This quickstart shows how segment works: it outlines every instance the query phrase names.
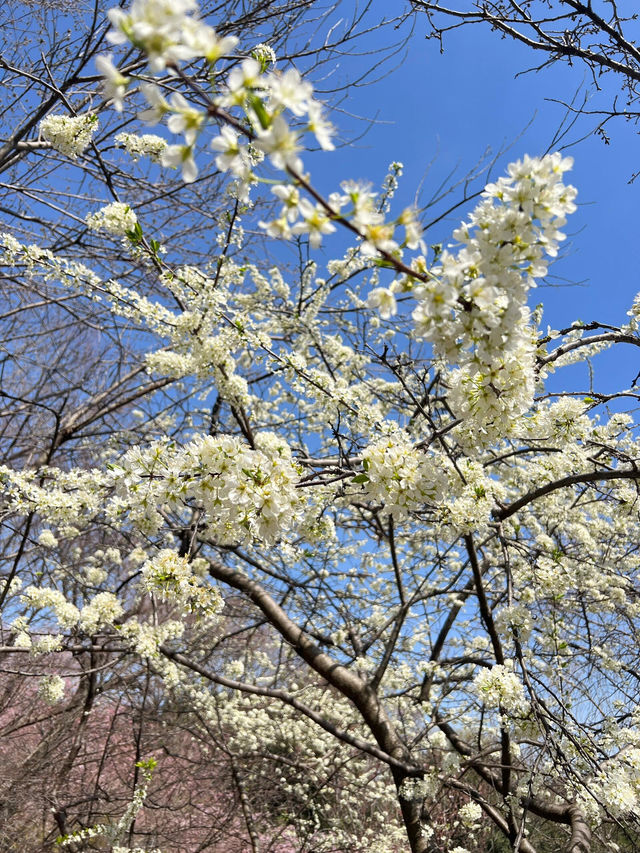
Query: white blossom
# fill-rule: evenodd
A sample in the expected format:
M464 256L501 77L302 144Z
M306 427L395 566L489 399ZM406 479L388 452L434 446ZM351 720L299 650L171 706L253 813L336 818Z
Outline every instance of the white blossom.
M205 120L205 112L192 107L186 99L179 93L173 93L170 98L169 103L172 114L168 120L167 125L170 131L177 134L181 133L184 135L186 144L192 147Z
M153 134L144 134L140 135L124 132L115 136L115 140L116 144L124 148L135 162L142 156L148 156L154 162L159 162L161 156L168 144L164 138Z
M321 244L323 235L335 232L336 228L325 209L322 205L314 205L305 198L301 198L297 209L301 219L294 224L291 228L292 234L308 234L310 245L314 248L318 248Z
M201 579L195 575L187 559L166 548L142 566L142 575L146 589L150 592L158 592L163 599L176 603L187 612L192 612L201 615L212 616L220 611L223 603L220 594L216 588L203 584Z
M483 815L483 811L481 807L478 803L472 801L462 806L458 811L458 817L464 826L470 829L475 827L480 821Z
M263 43L258 43L250 50L250 54L255 60L259 62L262 70L264 71L270 66L276 66L277 58L275 52L270 45Z
M244 178L250 170L251 164L247 147L240 144L238 132L226 125L221 128L220 135L212 140L211 147L216 151L220 152L215 159L217 168L222 171L230 170L234 174Z
M169 145L163 152L161 156L161 162L163 166L174 168L180 167L182 172L182 178L185 183L191 183L197 179L198 170L193 155L193 148L189 145Z
M87 223L91 230L102 231L119 236L124 236L135 229L137 221L136 215L129 205L121 202L112 202L112 203L87 216Z
M186 42L183 32L189 13L197 11L197 0L134 0L128 12L115 8L109 9L108 16L113 27L109 32L107 37L113 44L121 44L128 41L145 51L149 59L151 70L160 71L170 64L189 59L196 55L194 47Z
M474 679L474 687L477 694L483 703L490 707L498 708L508 714L518 716L527 715L529 704L525 696L523 684L512 670L501 664L497 664L489 669L481 669Z
M56 150L74 160L90 145L92 138L98 127L98 118L93 112L78 116L49 115L41 121L39 126L40 134Z
M378 312L383 319L389 319L397 313L397 306L395 296L392 290L388 288L374 288L369 294L367 300L368 307L374 310L378 309Z
M49 529L43 529L40 533L38 537L38 543L46 548L54 548L58 545L58 541L53 532Z
M298 155L301 150L298 134L289 128L288 124L282 116L276 116L267 130L259 130L256 142L256 147L268 155L272 163L278 168L283 170L289 168L297 172L302 171L302 161Z
M58 703L63 700L65 692L65 683L63 678L58 675L47 675L40 680L38 688L38 695L48 704L53 705Z
M121 113L123 106L123 101L130 79L121 73L113 63L112 56L108 55L100 55L96 57L95 62L96 68L102 76L102 93L106 100L111 102L112 107Z

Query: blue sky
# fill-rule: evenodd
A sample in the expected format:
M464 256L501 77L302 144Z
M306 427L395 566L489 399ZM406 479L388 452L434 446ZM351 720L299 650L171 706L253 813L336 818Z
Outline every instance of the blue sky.
M550 98L569 100L588 79L585 67L558 64L539 73L517 74L543 60L525 47L500 38L482 25L462 28L447 38L443 55L435 41L424 39L425 24L419 23L403 60L382 79L366 87L351 89L343 107L363 116L377 116L378 121L363 138L334 155L322 155L329 169L325 175L314 157L314 176L326 190L343 177L367 178L379 184L391 159L401 160L406 167L399 200L410 203L417 184L425 177L425 189L434 187L454 168L460 177L474 166L488 147L495 153L509 148L499 159L496 175L511 161L525 154L541 154L548 148L567 111ZM565 149L576 161L568 179L579 189L579 208L564 228L569 236L561 259L552 266L552 278L576 286L546 287L534 293L532 301L545 303L544 321L557 329L577 319L622 323L636 293L640 290L640 246L637 209L640 181L629 185L629 179L640 167L640 140L632 125L618 119L608 125L610 145L593 135ZM637 350L602 357L607 386L628 385L640 367ZM609 102L611 93L620 92L620 78L604 79L604 91L591 97L587 108L594 109ZM563 141L564 146L579 139L597 123L593 117L582 117ZM429 243L443 240L464 214L459 210L440 231L429 235ZM359 126L345 115L336 119L342 131ZM360 60L345 61L343 75L348 80ZM387 43L388 31L377 34L380 49Z

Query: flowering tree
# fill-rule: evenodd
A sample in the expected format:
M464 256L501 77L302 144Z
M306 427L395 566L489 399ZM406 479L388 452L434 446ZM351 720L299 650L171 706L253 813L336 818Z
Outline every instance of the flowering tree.
M103 100L116 113L159 126L153 135L128 133L118 141L135 160L149 157L153 176L177 167L185 184L196 187L202 167L217 170L222 201L195 238L193 256L126 191L83 214L92 253L25 241L17 227L1 236L12 344L3 366L3 620L5 669L38 679L39 699L76 716L82 727L111 718L107 698L144 713L153 694L153 722L189 731L203 768L202 744L224 757L224 784L235 791L225 850L401 851L465 853L498 834L511 851L580 853L633 843L640 788L637 454L635 423L619 404L638 397L633 385L605 395L592 388L549 391L548 376L609 346L639 346L637 298L621 326L578 322L563 331L542 327L541 309L528 308L529 293L557 253L577 192L563 180L572 163L558 154L521 159L487 188L445 248L425 247L417 209L393 207L401 166L395 163L379 192L361 180L344 179L323 193L304 169L310 146L333 151L333 129L310 83L265 45L245 51L235 35L211 28L191 1L135 0L131 8L110 10L112 53L96 56ZM103 805L70 824L58 802L53 805L63 848L181 845L135 814L163 771L146 763L143 746L176 759L175 741L140 735L120 752L137 768L129 804L116 811ZM38 138L75 166L96 139L99 118L91 111L41 116ZM298 248L297 261L261 259L251 246L254 233ZM25 310L42 310L45 360L33 364ZM193 833L192 808L219 822L221 811L202 809L203 774L184 810ZM63 781L69 798L82 744L75 740ZM251 211L262 186L275 198L275 210ZM340 256L327 261L321 249L342 235ZM194 849L217 840L188 835Z

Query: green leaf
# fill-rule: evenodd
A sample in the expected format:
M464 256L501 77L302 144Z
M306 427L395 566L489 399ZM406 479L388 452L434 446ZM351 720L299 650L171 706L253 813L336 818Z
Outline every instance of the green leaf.
M369 482L370 480L369 476L365 473L362 473L357 475L353 478L352 482L355 483L359 484Z
M263 129L267 129L271 126L272 119L267 111L261 98L256 95L252 95L248 100L251 107L254 111Z
M143 233L142 228L139 222L136 222L135 227L126 234L128 238L132 244L137 245L141 242L143 237Z

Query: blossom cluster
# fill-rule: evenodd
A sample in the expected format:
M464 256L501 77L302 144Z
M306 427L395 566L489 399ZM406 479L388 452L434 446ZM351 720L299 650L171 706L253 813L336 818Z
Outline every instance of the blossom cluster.
M306 500L296 487L301 469L292 461L290 447L273 433L260 433L255 436L255 449L233 436L201 437L180 449L159 442L145 449L135 448L128 452L111 471L116 494L107 511L115 515L125 511L146 532L157 531L162 524L159 508L166 505L178 507L187 501L197 501L203 512L202 522L208 534L221 544L233 544L252 539L274 542L301 517ZM177 565L173 570L171 584L178 589L181 583Z
M163 600L175 603L187 613L194 613L200 616L212 616L219 612L224 604L217 588L204 585L199 577L195 575L188 559L180 556L170 549L163 549L154 557L143 565L141 569L144 587L150 592L159 593Z
M523 684L511 668L501 664L497 664L489 669L482 669L476 676L473 683L475 691L484 704L489 707L498 708L501 712L513 716L523 716L527 714L529 709L529 703L525 696Z
M186 627L185 622L183 618L179 619L167 619L161 622L152 623L131 618L121 625L117 626L119 636L124 640L136 654L143 658L154 660L154 665L159 665L160 657L160 647L170 641L182 637Z
M173 91L167 98L158 84L144 81L139 88L149 106L139 116L151 125L166 119L169 131L185 136L182 144L163 145L162 137L141 137L159 141L152 154L168 167L181 168L184 182L193 182L199 174L193 153L199 136L212 119L220 124L220 133L211 141L217 168L233 176L236 196L245 202L254 177L253 168L266 155L276 168L288 172L293 182L273 187L273 192L284 203L279 218L261 224L270 236L285 238L306 234L313 248L319 246L324 235L334 232L336 219L348 220L361 239L360 252L367 258L380 252L401 255L403 247L424 249L416 210L408 207L393 222L385 222L385 212L395 183L390 183L381 200L362 182L344 181L341 193L331 193L327 202L313 201L299 191L303 184L302 139L304 132L312 133L323 150L333 150L332 127L325 118L323 105L313 98L313 88L294 67L283 71L275 70L275 56L269 46L257 45L246 58L232 68L225 79L221 72L216 72L216 84L207 109L188 101L181 92ZM129 10L113 9L108 13L113 27L107 36L114 45L129 42L145 52L152 73L198 57L205 60L211 68L238 45L235 37L219 37L214 29L199 19L196 0L182 0L170 7L158 0L134 0ZM103 93L119 110L131 79L123 75L114 64L111 56L100 56L96 63L103 77ZM147 146L121 133L125 147L135 155ZM394 182L403 168L395 163ZM405 229L401 238L395 233L399 225ZM285 116L286 111L294 117L295 127Z
M363 819L361 782L363 763L357 760L337 767L335 741L329 733L319 727L311 727L286 704L235 693L214 695L185 683L183 697L203 717L224 726L230 733L229 746L239 756L251 757L250 775L262 791L275 777L280 795L291 802L310 804L288 827L291 838L291 850L300 850L312 840L313 850L322 853L347 849L356 853L383 853L402 848L403 832L397 811L389 805L395 801L395 785L385 772L366 773L367 800L376 804L372 819ZM345 698L311 683L293 683L290 689L304 696L304 703L321 709L326 718L337 720L352 733L364 728ZM272 671L267 650L248 652L247 671ZM252 759L257 754L280 756L284 751L295 758L296 764L306 769L302 774L292 765L280 763L260 765ZM337 777L342 780L340 798L318 796L317 791L326 789L328 781ZM227 677L238 677L238 662L234 661L224 670ZM263 683L272 683L268 675Z
M438 789L438 781L428 776L421 778L406 777L403 781L399 790L399 794L400 798L406 801L422 801L426 798L434 795Z
M0 483L3 487L5 500L14 512L22 513L37 510L48 522L73 528L81 527L89 518L93 518L98 511L105 494L103 488L107 481L103 472L98 469L87 471L77 468L67 471L51 467L44 467L39 470L13 470L7 466L0 466ZM44 534L46 548L55 547L53 540L57 539L51 530Z
M114 202L87 216L87 224L92 230L99 231L104 231L111 234L119 236L124 236L135 229L137 221L137 216L128 204L120 202Z
M511 346L512 339L521 335L522 312L528 291L547 270L545 255L553 257L557 254L558 244L565 236L558 230L565 222L566 215L574 211L575 188L563 185L563 173L572 167L572 160L553 153L542 158L529 158L508 165L509 176L485 188L482 201L452 236L463 246L456 254L444 250L438 266L432 269L430 282L419 286L416 295L419 303L413 314L417 332L434 343L439 355L454 364L464 351L471 349L480 362L489 363L499 345Z
M514 422L531 406L534 390L535 331L526 302L528 291L547 270L547 258L556 256L566 215L574 211L575 188L563 185L563 173L573 165L571 159L554 154L539 158L526 157L508 167L509 175L486 187L482 200L468 219L453 234L462 247L455 253L445 249L437 265L428 271L424 258L417 258L412 264L423 280L403 278L393 288L412 290L418 302L413 314L417 334L433 343L435 353L447 368L450 403L456 416L467 420L476 445L508 434ZM373 292L370 303L389 316L394 312L391 293Z
M363 472L355 476L354 483L359 485L360 495L373 502L383 504L386 510L397 518L402 518L413 512L428 510L434 522L453 527L459 534L481 528L488 522L496 500L502 493L501 486L485 474L481 465L469 459L453 459L446 454L431 448L426 451L415 445L406 433L397 430L389 437L370 444L363 453Z
M438 504L447 489L449 481L446 462L432 453L425 453L414 446L406 434L398 432L388 438L373 443L366 448L363 460L363 473L355 478L368 500L384 503L386 510L400 517L425 504Z
M43 529L40 533L38 537L38 541L41 546L45 548L54 548L58 545L58 541L53 532L49 529Z
M131 43L145 52L153 71L158 71L184 60L202 57L212 64L236 46L238 40L232 36L218 37L214 29L198 19L196 15L198 7L195 0L178 0L169 4L160 0L134 0L128 12L118 8L109 9L108 15L113 27L108 34L108 39L114 44Z
M167 142L163 137L153 134L141 134L127 133L123 132L115 136L114 140L116 144L124 149L132 158L135 161L144 156L148 156L153 162L159 162L167 146Z
M72 602L68 601L65 595L59 590L53 588L29 586L24 591L22 601L34 610L47 609L51 611L62 628L72 628L78 623L80 616L79 610Z
M38 688L38 695L47 703L53 705L59 703L64 698L65 688L65 683L63 678L56 674L45 676L40 680Z
M481 806L475 802L469 802L462 806L458 811L458 817L464 826L469 829L475 828L482 818L483 814Z
M385 221L385 197L379 198L368 183L353 181L344 181L341 185L342 192L332 192L326 202L313 203L302 195L296 184L278 184L271 190L282 203L279 218L260 224L270 236L284 239L303 234L308 235L310 245L315 249L321 245L323 236L336 231L335 221L344 220L360 235L359 252L363 258L374 258L381 252L399 256L403 247L411 249L424 248L421 228L416 210L411 207L405 208L395 220ZM377 288L372 292L371 307L380 307L382 316L388 317L395 313L395 298L389 289ZM395 232L400 226L403 230L400 235Z
M106 591L100 592L81 608L76 607L61 591L52 587L38 587L31 585L23 591L22 600L32 611L47 610L51 612L62 629L79 628L87 634L94 634L100 627L113 625L123 613L123 607L121 602L113 593ZM54 637L54 646L58 639Z
M85 841L104 835L107 830L107 827L101 824L97 824L90 827L85 827L57 840L59 845L61 848L75 846L80 842Z
M98 127L98 117L93 113L87 113L83 115L74 116L49 115L40 122L39 128L41 137L51 144L54 149L74 160L91 144L92 138Z
M322 105L313 99L311 84L303 80L294 68L280 73L273 68L275 57L266 45L258 45L252 54L231 70L225 82L216 87L217 93L211 99L212 110L220 117L226 110L238 110L248 124L244 129L238 120L223 123L220 134L212 142L218 169L233 173L246 196L257 154L267 155L277 168L301 171L299 132L290 128L282 113L287 109L297 118L308 117L304 130L314 133L322 148L332 149L331 128L324 117ZM200 20L196 0L182 0L170 5L159 0L134 0L129 10L111 9L108 14L112 25L107 37L114 44L131 43L145 52L152 73L194 58L204 59L211 68L237 46L238 38L218 35L215 29ZM209 120L207 111L191 105L180 92L173 92L167 100L158 85L146 82L141 85L141 90L149 106L139 117L153 125L168 116L167 126L171 132L184 135L184 143L153 148L153 153L165 166L181 168L184 182L191 182L198 176L193 150L197 139ZM98 57L96 64L103 78L103 94L120 110L131 79L121 73L109 55ZM122 143L135 154L149 147L147 143L130 142L128 136Z

